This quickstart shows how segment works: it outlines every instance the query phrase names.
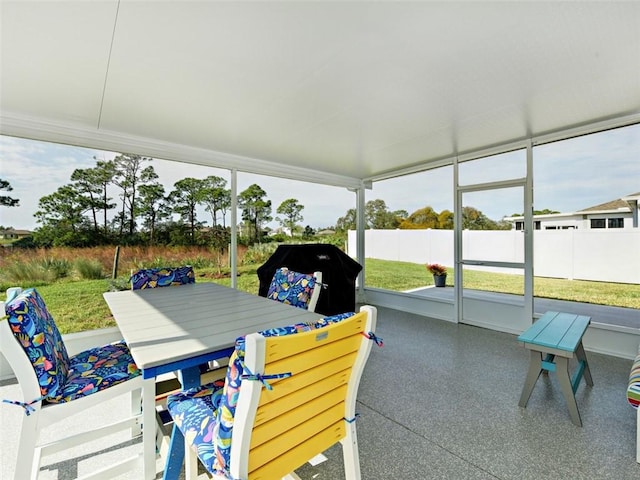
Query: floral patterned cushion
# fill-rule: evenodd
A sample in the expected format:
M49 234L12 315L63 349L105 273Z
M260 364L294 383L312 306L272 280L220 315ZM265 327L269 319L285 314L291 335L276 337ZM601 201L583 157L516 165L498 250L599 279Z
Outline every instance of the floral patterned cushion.
M131 276L130 280L133 290L180 285L195 283L195 275L192 266L184 266L180 267L154 268L140 270Z
M31 288L25 290L6 305L5 309L12 332L23 348L31 362L39 382L42 397L54 397L60 393L67 381L70 363L69 357L61 335L40 294L35 289Z
M80 397L85 396L118 384L142 374L140 370L135 363L125 342L118 342L90 349L70 358L70 366L67 380L55 396L49 396L46 400L51 403L61 403L71 401Z
M307 309L312 294L316 284L316 279L313 274L305 274L296 272L285 267L276 270L272 280L266 297L274 300L300 308Z
M91 394L134 377L141 373L134 362L125 343L120 342L91 349L69 358L61 335L45 305L43 299L35 289L27 289L9 303L6 308L9 323L15 336L21 344L31 362L39 382L42 398L49 403L62 403Z
M217 422L218 408L222 394L224 381L218 381L182 392L170 395L167 401L167 407L176 425L182 432L189 445L193 446L202 462L209 471L213 471L214 458L215 452L214 448L213 435L214 428Z
M245 348L245 337L240 337L236 340L235 349L230 359L223 388L220 383L206 385L172 395L168 399L168 408L176 424L190 444L196 451L206 469L212 473L230 478L230 457L234 418L242 381L242 375L247 373L244 366ZM352 316L353 311L333 316L322 318L313 323L301 323L259 332L265 337L282 336L322 328Z

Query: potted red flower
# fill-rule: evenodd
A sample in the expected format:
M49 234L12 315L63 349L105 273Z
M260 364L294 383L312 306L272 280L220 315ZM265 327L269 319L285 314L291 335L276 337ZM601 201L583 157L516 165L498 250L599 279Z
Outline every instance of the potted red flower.
M426 267L429 272L433 275L434 283L436 287L444 287L446 284L447 268L442 265L434 263L435 264L427 264Z

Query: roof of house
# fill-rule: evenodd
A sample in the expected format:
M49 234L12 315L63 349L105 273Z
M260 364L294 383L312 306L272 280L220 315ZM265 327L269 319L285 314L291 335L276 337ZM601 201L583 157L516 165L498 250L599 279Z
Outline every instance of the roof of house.
M640 192L628 195L621 198L613 200L577 211L576 213L588 213L610 211L631 211L628 201L625 199L629 199L640 196Z
M629 204L629 200L634 200L638 201L640 198L640 192L639 192L623 196L624 197L593 206L573 212L567 212L551 214L544 214L534 215L535 218L542 219L557 219L563 217L569 217L576 214L591 214L598 213L623 212L631 212L631 208ZM512 217L505 217L504 220L511 221L518 221L523 219L523 216L514 216Z
M5 234L26 235L30 235L33 233L32 232L28 230L12 229L0 229L0 234Z

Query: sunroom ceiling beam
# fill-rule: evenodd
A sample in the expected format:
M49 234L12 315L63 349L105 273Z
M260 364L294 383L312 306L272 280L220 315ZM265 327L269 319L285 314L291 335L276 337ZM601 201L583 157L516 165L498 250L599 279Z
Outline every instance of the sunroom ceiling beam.
M242 172L257 174L354 189L363 187L363 180L345 176L275 162L168 142L161 141L103 129L98 130L76 125L64 124L56 122L45 122L37 119L7 115L3 113L0 117L0 134L5 135L116 152L136 154L161 159L226 169L236 169Z

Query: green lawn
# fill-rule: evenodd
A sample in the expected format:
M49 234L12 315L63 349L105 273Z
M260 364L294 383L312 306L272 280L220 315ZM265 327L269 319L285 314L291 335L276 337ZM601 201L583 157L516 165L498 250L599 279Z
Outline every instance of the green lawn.
M633 308L640 308L640 284L624 284L537 277L534 280L534 295L538 297ZM365 285L372 287L385 288L397 291L404 291L429 285L433 285L433 278L426 270L425 265L403 262L396 262L373 259L367 259ZM464 288L522 295L524 290L524 281L522 276L518 275L467 270L464 276ZM455 280L451 266L447 275L447 286L453 286Z
M108 327L115 325L102 294L111 288L111 280L101 279L99 280L66 280L36 287L45 300L62 333L68 333ZM536 278L534 284L535 296L634 308L640 308L640 285L619 284L558 279ZM366 259L366 286L385 288L397 291L405 291L433 284L433 279L422 264ZM497 292L521 294L523 289L522 276L474 271L465 272L465 288L478 289ZM257 294L259 284L255 265L239 269L238 287L242 290ZM196 270L198 282L213 281L230 287L231 278L215 278L215 271L204 268ZM446 279L448 286L452 286L455 280L451 267ZM126 278L121 278L118 283L122 285L126 284ZM4 298L4 292L0 292L0 300Z

